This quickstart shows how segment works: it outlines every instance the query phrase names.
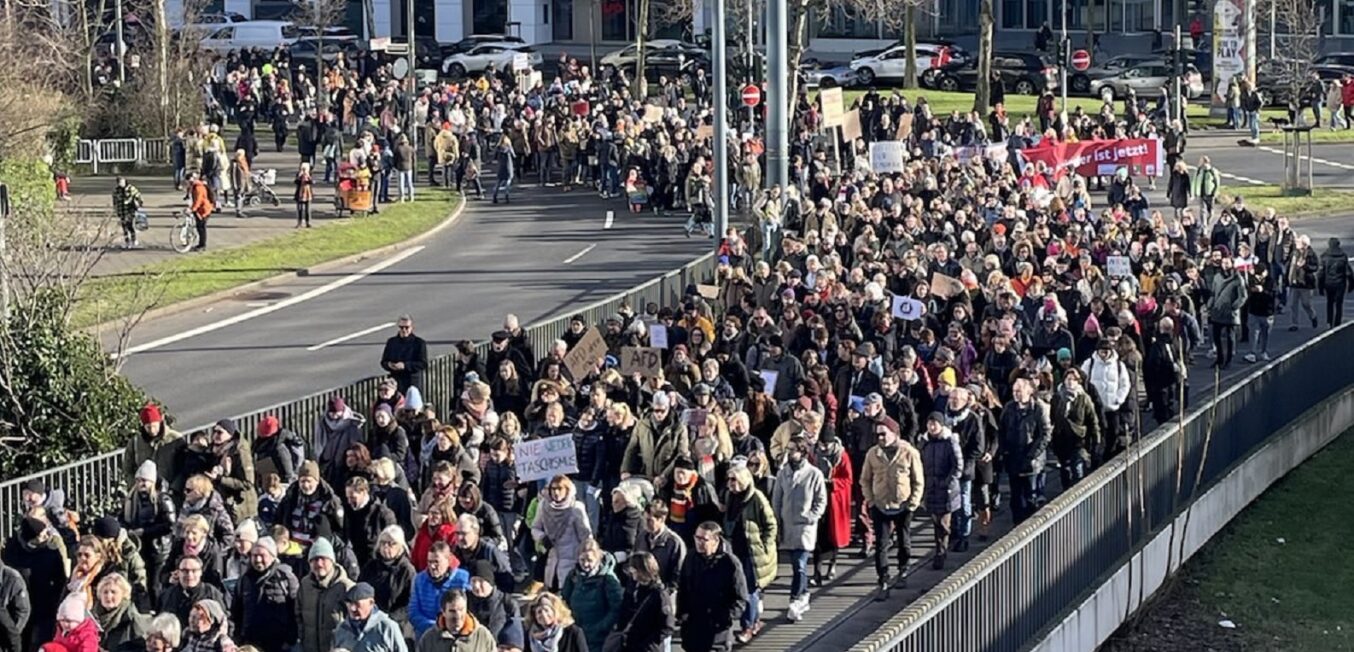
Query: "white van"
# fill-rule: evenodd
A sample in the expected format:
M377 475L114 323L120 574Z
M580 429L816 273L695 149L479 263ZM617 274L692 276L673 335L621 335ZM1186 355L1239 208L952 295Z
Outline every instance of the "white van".
M201 49L223 53L231 51L252 48L267 50L292 45L300 35L300 31L292 23L285 21L247 21L215 26L201 38ZM192 28L198 30L206 26L197 25Z

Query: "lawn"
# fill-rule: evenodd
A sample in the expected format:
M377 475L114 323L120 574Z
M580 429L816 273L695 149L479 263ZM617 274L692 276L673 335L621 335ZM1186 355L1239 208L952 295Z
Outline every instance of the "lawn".
M1270 488L1194 557L1166 592L1147 606L1147 614L1115 635L1102 650L1109 652L1148 650L1167 652L1203 650L1354 650L1354 565L1350 558L1350 541L1354 539L1354 503L1345 500L1354 490L1354 438L1348 432ZM1234 630L1218 625L1224 618L1235 625Z
M421 194L415 203L389 205L376 216L326 220L320 226L237 247L185 255L150 265L127 274L93 279L82 288L82 296L75 315L76 325L83 327L129 315L148 307L165 306L406 240L432 229L449 216L463 199L455 193L432 189ZM147 283L158 278L163 287L148 288Z
M1291 217L1309 213L1326 213L1341 210L1354 210L1354 192L1350 192L1321 188L1316 188L1311 196L1284 196L1279 185L1256 185L1252 186L1223 186L1220 190L1220 205L1231 204L1231 198L1238 194L1244 197L1247 205L1254 213L1266 208L1274 208L1279 215Z

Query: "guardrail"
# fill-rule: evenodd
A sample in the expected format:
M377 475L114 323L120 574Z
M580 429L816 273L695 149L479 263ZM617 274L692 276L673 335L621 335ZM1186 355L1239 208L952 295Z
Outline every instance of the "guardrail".
M127 485L123 468L124 448L107 453L0 483L0 532L12 532L22 515L19 509L22 485L32 480L41 480L50 488L61 488L67 495L66 507L84 513L107 510L115 489ZM650 302L667 307L682 298L687 287L713 279L716 265L714 253L708 253L680 268L573 312L527 326L528 338L536 351L541 352L562 335L573 315L582 315L587 324L599 325L623 305L634 306L639 313ZM276 415L284 426L294 430L312 444L313 425L324 412L329 398L338 394L359 411L375 401L379 384L386 376L381 374L233 417L243 435L252 439L260 420L266 415ZM456 397L450 396L456 377L456 363L452 354L431 359L425 373L424 401L438 408L439 414L446 413L445 407L454 404ZM479 342L476 347L482 358L488 354L488 342ZM181 430L188 432L208 427L204 424Z
M124 138L122 139L80 139L77 144L75 163L90 165L94 175L100 174L100 165L123 163L131 163L139 165L152 164L165 164L169 162L168 138Z
M1014 651L1028 648L1073 605L1099 585L1196 498L1273 435L1317 405L1354 387L1354 367L1345 363L1345 355L1354 345L1354 328L1347 324L1289 353L1219 394L1215 408L1209 400L1189 414L1184 422L1162 426L1129 451L1087 477L903 610L873 635L850 649L863 652L888 651L930 652L936 650ZM1146 569L1150 575L1166 569Z

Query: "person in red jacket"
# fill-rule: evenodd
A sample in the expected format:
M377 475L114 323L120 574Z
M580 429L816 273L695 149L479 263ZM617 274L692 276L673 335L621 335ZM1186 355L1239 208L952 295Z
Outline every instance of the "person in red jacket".
M82 594L72 594L61 603L57 612L57 634L53 641L43 646L44 652L100 652L100 635L97 623L89 614Z
M1348 75L1343 79L1342 94L1342 103L1345 121L1347 128L1354 128L1354 75Z
M199 251L205 250L207 245L207 221L215 209L207 185L195 171L189 178L191 203L190 209L196 218L196 228L198 235L198 243L194 250Z

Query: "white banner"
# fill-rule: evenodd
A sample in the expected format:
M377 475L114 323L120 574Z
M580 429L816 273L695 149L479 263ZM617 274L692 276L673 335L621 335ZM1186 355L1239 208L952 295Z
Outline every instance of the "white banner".
M568 434L522 442L514 445L514 459L518 480L522 482L530 482L551 478L557 475L567 475L578 471L576 453L572 435Z
M903 171L906 159L906 143L901 141L882 141L869 144L871 170L877 173L890 173Z

